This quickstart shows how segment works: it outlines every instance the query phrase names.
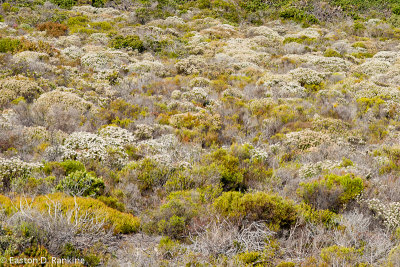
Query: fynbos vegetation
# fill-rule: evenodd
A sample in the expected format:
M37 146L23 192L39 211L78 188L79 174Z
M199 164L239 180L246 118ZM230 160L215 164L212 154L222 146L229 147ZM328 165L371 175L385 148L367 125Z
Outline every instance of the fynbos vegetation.
M95 0L89 1L67 0L11 0L0 4L0 266L36 259L79 260L79 266L400 266L400 4L393 0L318 1L210 0L177 1L173 0Z

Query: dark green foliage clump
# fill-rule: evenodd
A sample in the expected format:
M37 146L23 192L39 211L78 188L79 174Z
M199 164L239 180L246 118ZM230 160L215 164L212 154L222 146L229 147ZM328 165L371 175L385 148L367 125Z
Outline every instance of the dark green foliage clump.
M129 165L123 170L122 169L122 174L126 177L131 181L137 183L139 190L143 193L148 192L152 192L156 186L162 187L167 179L167 176L169 172L168 168L165 166L152 159L147 158L143 160Z
M111 46L116 49L127 48L134 50L138 50L139 52L143 52L145 49L143 43L139 37L140 36L134 35L130 36L125 36L127 37L122 36L118 36L113 39L111 43Z
M20 41L16 39L8 38L1 38L0 41L0 51L1 53L14 52L18 50L20 45Z
M259 10L263 10L267 8L267 5L265 1L263 0L251 0L249 1L242 1L240 2L240 6L246 10L246 11L255 12Z
M66 176L77 171L85 171L85 167L84 164L78 161L72 160L66 160L68 161L60 162L48 162L44 165L43 170L43 171L46 175L55 174L64 175Z
M244 194L239 192L226 192L216 199L213 204L218 213L235 221L241 222L245 220L248 221L261 221L259 220L267 221L273 228L283 228L288 227L296 221L297 215L296 207L293 202L286 200L279 196L262 192Z
M309 204L318 209L328 209L332 211L337 212L347 203L351 200L355 199L364 189L364 184L362 178L354 176L353 174L349 174L342 176L331 174L313 182L305 183L301 183L298 192L299 196L303 199L305 203Z
M57 185L56 190L66 192L72 195L91 196L99 195L104 188L104 183L102 179L97 177L92 174L85 171L77 171L70 174L66 177Z
M77 1L75 0L51 0L51 2L57 5L62 8L69 9L76 5L77 3Z
M294 7L289 7L287 8L282 10L279 15L281 18L293 20L297 22L302 23L305 25L316 24L320 23L319 22L318 20L314 15L308 14L302 10L298 9Z

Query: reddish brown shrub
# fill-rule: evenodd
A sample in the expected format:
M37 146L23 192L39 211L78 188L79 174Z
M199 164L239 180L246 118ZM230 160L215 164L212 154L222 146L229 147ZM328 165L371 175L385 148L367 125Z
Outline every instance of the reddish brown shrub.
M37 29L41 31L46 31L46 34L50 36L57 37L62 36L67 34L68 28L66 25L57 23L55 22L46 22L37 25Z

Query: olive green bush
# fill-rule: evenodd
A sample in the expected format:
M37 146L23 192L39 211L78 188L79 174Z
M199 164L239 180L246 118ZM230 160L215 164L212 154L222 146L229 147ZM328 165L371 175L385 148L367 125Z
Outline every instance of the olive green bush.
M261 220L265 221L273 227L276 228L286 228L291 226L297 219L297 213L295 205L293 202L284 199L279 196L262 192L252 193L226 192L214 201L213 205L216 209L218 213L238 223L245 221L257 221Z
M139 52L143 52L145 49L143 43L143 41L141 41L140 37L136 35L131 35L133 36L116 36L111 42L111 47L118 49L124 48L128 48L134 50L138 50Z
M69 194L79 196L93 196L100 195L104 187L104 183L102 179L97 177L92 174L85 171L75 171L66 176L62 181L57 185L56 190L68 193Z
M305 203L309 204L318 209L328 209L332 211L337 212L346 204L357 197L364 189L364 183L363 179L352 174L347 174L342 176L331 174L312 182L305 183L301 183L297 194L303 199Z

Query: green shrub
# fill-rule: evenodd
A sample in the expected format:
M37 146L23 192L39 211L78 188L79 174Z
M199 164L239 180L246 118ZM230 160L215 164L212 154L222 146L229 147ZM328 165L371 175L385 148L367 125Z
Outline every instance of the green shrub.
M127 102L122 99L111 101L108 105L100 109L99 115L101 119L106 120L106 124L114 124L124 128L130 125L139 115L142 111L142 115L146 110L141 110L138 106L131 104Z
M1 53L14 52L18 50L20 46L20 41L16 39L6 38L0 38L0 51Z
M169 175L168 179L165 184L165 188L167 192L178 191L186 190L191 189L195 187L195 183L191 174L188 170L182 169L180 169L175 171L170 175Z
M102 179L95 176L85 171L78 171L71 173L66 177L57 185L56 190L66 192L73 195L87 196L91 196L100 195L100 194L104 188L104 183Z
M142 226L143 230L148 233L154 233L163 234L175 239L180 239L186 236L190 228L189 226L195 217L202 216L206 213L206 204L212 202L221 192L221 188L209 186L207 188L187 191L177 191L168 195L165 204L161 205L157 210L151 211L146 215L145 222Z
M267 8L267 5L265 1L261 0L252 0L248 1L240 1L240 6L246 10L246 11L255 12L259 10L263 10Z
M296 265L295 263L291 262L281 262L277 265L275 266L278 267L295 267Z
M42 211L47 211L49 208L49 203L55 202L59 202L61 204L61 208L63 212L69 211L75 208L75 205L78 205L79 209L78 213L84 215L82 214L88 213L92 214L100 218L104 218L107 225L107 227L114 227L114 233L116 234L121 233L126 234L136 232L139 230L140 223L139 219L131 214L121 212L116 210L109 207L99 200L94 199L90 198L78 197L68 197L60 193L53 194L40 196L34 199L32 205ZM15 201L19 201L18 199Z
M342 57L340 53L333 49L329 48L325 50L324 55L326 57Z
M4 211L6 215L10 215L12 213L16 211L16 207L11 200L11 199L3 195L0 195L0 210Z
M118 200L117 198L110 196L109 197L105 196L99 196L97 199L101 201L107 205L109 207L118 210L122 212L125 211L125 205Z
M77 171L86 171L85 167L82 162L71 160L66 160L68 161L60 162L46 162L43 167L43 172L47 175L55 174L59 176L66 176Z
M3 2L1 6L4 12L6 12L6 13L11 11L11 7L12 8L10 3L6 2L4 4Z
M342 262L342 266L368 266L366 265L358 265L360 262L358 260L363 253L363 249L356 249L352 247L346 247L334 245L329 247L321 249L321 251L320 256L324 263L331 266L338 262Z
M341 162L340 166L345 168L347 167L354 166L354 163L349 159L345 157L342 158L342 164Z
M269 194L264 192L250 193L245 194L237 192L226 192L214 201L213 205L218 213L225 217L237 222L241 222L245 220L250 221L266 220L272 227L280 228L280 227L284 228L288 227L294 223L297 217L296 207L292 202L284 199L276 195Z
M95 7L99 7L97 8L103 7L106 2L106 0L92 0L92 6Z
M294 7L289 7L284 9L278 14L281 18L293 20L297 22L302 23L306 26L310 24L317 24L319 23L318 19L314 16L310 14L305 13L303 10L298 9Z
M385 147L379 150L374 151L374 156L384 156L388 158L388 161L384 162L380 167L379 172L381 174L383 174L400 171L400 147L398 146L395 146L391 147Z
M213 168L217 170L221 178L220 179L224 189L226 191L239 189L242 185L243 181L244 170L240 168L239 163L240 163L239 158L234 155L226 149L220 148L207 156L209 165Z
M125 36L127 37L121 36L116 36L111 42L111 47L118 49L124 48L128 48L134 50L138 50L139 52L143 52L145 49L143 43L139 37L140 36L134 35L130 36Z
M355 52L350 55L355 56L353 57L361 59L368 58L372 58L373 56L373 54L368 52Z
M69 17L66 23L67 23L67 25L71 27L74 26L79 26L84 27L88 25L89 21L88 17L86 16L76 16L74 17Z
M328 228L332 227L337 226L337 222L339 218L337 214L329 210L317 210L313 208L309 205L304 203L301 203L298 207L297 205L298 209L299 216L303 217L305 221L315 224L321 224Z
M126 177L131 181L137 183L140 190L143 193L147 191L152 191L155 186L163 186L167 179L169 171L167 167L162 164L160 164L155 160L148 158L146 158L140 161L132 163L127 166L121 171L121 175Z
M303 43L309 45L315 42L316 40L315 38L311 38L306 36L302 36L300 37L288 37L284 39L283 43L285 44L294 42L298 43L303 44Z
M94 22L90 23L90 26L97 30L106 31L111 30L113 28L111 23L106 21L103 21L99 22Z
M77 1L75 0L51 0L51 2L57 5L62 8L69 9L76 5L77 3Z
M158 247L163 256L164 259L172 259L176 257L179 253L181 249L178 241L171 240L169 237L163 237L160 241Z
M69 160L61 162L60 161L60 165L64 168L65 172L65 175L68 175L77 171L85 171L85 167L84 164L79 161Z
M309 204L318 209L328 209L337 213L341 207L360 194L364 188L364 184L362 178L353 176L355 174L349 174L342 176L332 174L324 177L316 181L307 183L301 183L298 192L299 196L303 199L306 204Z
M367 49L366 45L364 44L366 43L360 42L356 42L352 44L352 47L357 48L362 48Z
M392 7L392 13L396 15L400 15L400 5L398 4L394 5Z
M162 233L172 238L179 239L183 237L187 231L187 225L191 223L192 218L199 214L200 210L201 198L201 194L196 191L178 191L170 194L167 198L167 202L161 206L156 214L154 224L152 231L155 231L159 233Z
M375 114L379 113L380 107L381 105L385 104L385 101L379 97L367 98L368 97L363 97L356 100L357 102L358 111L360 116L364 115L371 107L374 113Z

